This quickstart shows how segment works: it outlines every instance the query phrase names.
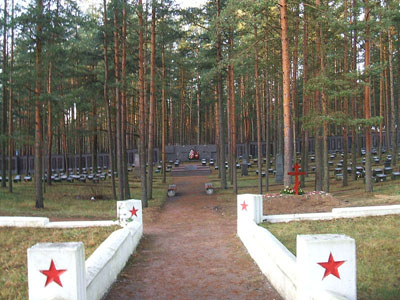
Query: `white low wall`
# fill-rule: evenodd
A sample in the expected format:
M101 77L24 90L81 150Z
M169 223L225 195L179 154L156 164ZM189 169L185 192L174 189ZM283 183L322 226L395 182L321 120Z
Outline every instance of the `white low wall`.
M73 228L78 227L123 225L123 228L115 231L105 240L85 262L83 244L81 243L81 249L68 256L64 254L64 249L75 247L77 243L62 243L58 244L50 243L45 244L39 243L28 249L28 283L35 282L29 285L30 300L54 300L58 299L89 300L98 300L102 299L117 277L138 245L143 234L142 209L141 201L132 199L124 201L118 201L118 221L88 221L66 222L49 222L48 218L10 217L0 217L0 226L36 227L51 228ZM77 268L70 268L75 264L81 267L81 280L74 280L77 273ZM58 279L55 284L52 279L48 285L45 276ZM75 291L84 291L79 294ZM80 251L81 255L75 253Z
M376 216L393 215L400 214L400 205L389 205L385 206L377 206L357 207L337 208L333 208L332 212L322 213L316 213L294 214L272 215L263 216L261 220L271 223L281 223L294 221L317 220L331 220L341 218L348 218L365 217Z
M253 220L247 219L238 220L238 235L248 251L250 255L259 267L263 274L265 275L281 296L288 300L296 300L296 295L297 291L296 284L296 257L278 240L267 230L257 225Z
M336 282L337 278L333 276L321 280L324 269L314 261L308 266L299 266L297 259L279 240L266 229L256 225L262 219L271 222L287 222L295 220L324 220L332 218L336 218L340 215L354 216L355 215L361 216L367 214L379 215L393 213L393 206L384 208L374 207L375 211L368 208L359 209L350 209L336 210L331 213L303 214L276 216L262 216L262 199L261 195L256 195L246 194L237 196L237 233L250 255L263 273L274 287L285 300L344 300L355 299L353 295L344 295L333 292L329 286L332 283L341 285L340 281ZM317 282L310 284L314 289L308 289L308 296L304 298L304 288L301 276L304 274L307 268L307 271L317 275ZM329 242L326 242L324 248L323 258L318 258L318 262L326 262L331 251L341 260L340 251ZM347 264L343 269L345 276L352 275L355 283L352 286L352 290L356 290L355 267L349 263L350 259L345 257ZM330 237L316 235L315 239L322 239ZM349 266L355 270L349 272L345 269ZM354 262L355 260L355 249L354 251ZM299 250L299 242L297 246Z
M87 290L86 292L88 300L97 300L101 299L113 283L138 245L143 233L143 227L141 223L135 222L130 222L125 228L115 231L106 239L86 261L86 282Z
M45 217L18 217L0 216L0 227L46 227L49 222L49 219Z
M96 227L106 227L119 225L119 221L70 221L50 222L48 218L44 217L28 217L16 216L18 217L10 216L0 216L0 227L24 227L47 228L73 228Z

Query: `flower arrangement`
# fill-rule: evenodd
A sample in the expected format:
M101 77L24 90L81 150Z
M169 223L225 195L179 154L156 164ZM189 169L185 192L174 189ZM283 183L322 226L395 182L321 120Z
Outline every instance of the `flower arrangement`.
M282 190L281 189L280 194L285 195L295 195L296 193L295 189L291 188L288 186L287 186ZM298 190L298 194L301 195L305 194L304 193L304 189L303 191L299 186Z

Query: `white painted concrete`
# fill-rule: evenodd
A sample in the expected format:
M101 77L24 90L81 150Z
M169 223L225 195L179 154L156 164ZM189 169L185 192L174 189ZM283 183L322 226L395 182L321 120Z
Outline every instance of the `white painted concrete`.
M118 215L123 221L108 221L48 222L39 222L35 219L22 221L33 221L41 227L52 228L67 228L97 226L111 226L123 223L125 227L113 232L95 251L85 263L83 243L43 244L38 244L28 250L28 280L30 300L101 300L115 280L138 245L143 234L142 213L141 200L129 200L125 201L118 201ZM51 263L53 260L56 270L66 270L59 277L62 287L56 282L51 282L44 288L47 277L39 271L44 270L52 270ZM7 217L7 224L23 223L20 219L16 219L12 217ZM131 216L133 207L136 216Z
M356 253L355 240L345 235L333 234L325 234L321 235L297 235L297 300L309 300L313 299L312 295L319 295L322 291L326 291L335 293L350 300L357 300L356 279ZM326 267L319 265L324 263Z
M51 222L46 225L46 228L75 228L94 227L107 227L119 225L119 221L65 221L59 222Z
M115 231L106 239L86 261L86 275L87 297L88 300L100 300L108 290L115 280L136 248L142 236L143 230L142 224L135 221L129 223L125 228Z
M327 290L330 286L321 285L321 287L310 290L309 298L298 298L298 293L299 285L303 284L302 281L307 275L298 271L298 259L278 240L266 229L256 225L263 219L262 200L258 195L247 195L237 195L237 232L239 237L251 256L262 272L285 300L303 300L307 299L318 300L353 300L353 298L346 297L334 290ZM328 219L333 218L331 213L323 213L321 214L302 214L279 216L272 216L286 221L290 221L294 219ZM355 271L355 247L354 250L354 262L349 262L347 267L353 266ZM328 262L329 254L325 257L321 258L321 262ZM324 275L324 268L317 264L317 267L321 268ZM326 282L329 282L330 278L325 278ZM321 274L319 281L323 278ZM336 260L340 260L340 255ZM343 270L347 269L342 266Z
M121 226L125 227L129 222L135 221L141 223L142 223L142 204L141 200L129 199L131 200L117 201L117 218L119 221Z
M350 218L357 217L378 216L387 215L400 214L400 205L387 205L385 206L377 206L357 207L335 208L331 210L333 214L336 218Z
M57 299L80 300L86 300L85 271L85 257L83 244L80 242L75 242L71 243L39 243L35 245L27 250L28 264L28 278L29 300L53 300ZM49 271L54 273L55 270L64 270L61 275L56 273L57 277L47 276L40 271ZM57 279L52 281L46 285L49 278Z
M295 300L297 291L296 282L296 257L278 240L267 230L259 226L252 220L244 218L238 221L238 235L247 249L250 255L263 273L283 298L290 300Z
M333 208L332 212L320 213L297 214L293 214L273 215L262 216L262 221L266 221L272 223L281 223L294 221L317 220L330 220L342 218L348 218L365 217L374 216L393 215L400 214L400 205L388 205L386 206L375 206L359 207L337 208Z
M252 220L257 223L259 223L262 221L263 203L263 199L262 195L248 194L242 194L237 196L237 212L238 222L240 218L248 218Z
M44 227L49 223L49 219L44 217L21 217L17 216L15 217L1 216L0 219L0 227Z

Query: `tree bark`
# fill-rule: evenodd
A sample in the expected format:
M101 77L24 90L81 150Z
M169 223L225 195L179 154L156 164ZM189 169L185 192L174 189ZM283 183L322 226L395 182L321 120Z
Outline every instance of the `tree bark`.
M347 170L348 162L348 125L344 123L343 130L343 151L344 155L343 156L343 160L342 171L343 181L342 186L348 186L348 174ZM345 30L344 35L344 75L347 76L348 74L348 47L347 30ZM344 98L344 110L345 118L348 119L349 117L349 107L348 98L347 94ZM347 15L348 6L347 8L347 0L344 0L344 21L347 26L348 22Z
M5 137L7 134L7 74L6 76L7 70L7 60L8 62L7 53L7 0L4 0L4 15L3 38L3 52L2 75L2 84L3 96L2 103L3 101L2 120L2 131ZM6 143L6 139L3 139L1 143L2 161L2 179L1 183L2 187L6 188L6 151L7 147ZM9 181L11 181L11 177L10 179Z
M114 162L114 150L113 143L112 124L110 108L110 104L108 96L108 68L107 45L107 5L106 0L103 0L103 6L104 12L103 10L104 24L104 61L104 81L103 94L105 103L107 122L108 139L109 153L109 160L111 172L112 188L113 199L116 200L117 198L116 191L114 169L115 171Z
M221 46L222 42L221 41L220 17L221 5L220 0L216 0L217 2L217 39L216 43L217 61L217 91L218 103L219 135L219 145L220 153L219 162L219 166L221 177L221 189L227 189L226 171L225 166L225 141L223 127L224 122L223 117L223 103L222 92L223 94L222 85L222 76L220 68L221 68L220 63L222 61Z
M395 168L397 163L397 117L395 100L394 93L394 87L393 64L393 43L392 32L393 28L389 28L388 31L389 54L389 64L390 86L390 92L391 114L391 132L392 152L391 150L392 156L392 167Z
M14 0L12 0L11 9L12 10L11 17L11 51L9 75L9 115L8 138L8 158L9 156L8 165L9 188L9 192L13 192L12 181L13 183L12 176L12 158L14 153L14 149L13 144L14 144L13 133L13 75L14 53ZM17 175L19 171L17 166L18 162L18 157L16 157L16 169Z
M288 173L292 171L292 149L291 145L292 141L291 122L290 99L290 70L289 47L288 35L287 14L287 4L286 0L280 0L280 9L281 31L282 55L283 86L283 104L284 138L284 186L291 186L291 177Z
M148 164L147 191L147 195L148 199L152 199L153 169L153 159L154 137L155 117L156 101L155 97L156 89L155 80L156 62L155 64L156 52L155 48L156 40L156 16L155 1L153 0L152 5L151 35L151 46L150 79L150 96L149 119L149 128L148 151Z
M303 15L304 17L303 40L303 92L302 90L303 96L303 104L302 111L303 119L308 113L309 101L306 89L307 85L308 77L308 17L307 6L304 6L304 11ZM302 171L309 173L308 172L308 161L309 157L308 155L309 147L308 142L309 144L309 133L308 129L304 128L304 124L303 123L302 142ZM305 187L305 175L301 175L301 187Z
M116 151L118 179L118 197L121 201L125 199L124 186L124 180L125 180L123 172L123 162L122 139L122 105L120 91L120 72L119 49L119 42L118 17L118 13L116 8L114 8L114 63L115 85L115 94L116 116Z
M127 51L127 0L123 0L122 31L122 51L121 66L122 86L121 99L122 105L121 116L122 124L121 128L122 134L122 146L123 162L124 188L124 193L126 200L131 198L129 182L128 166L127 139L127 94L126 73L126 69L127 61L126 63Z
M41 78L42 74L42 28L43 0L37 0L36 3L38 14L37 22L36 27L36 40L35 63L35 68L36 72L35 81L35 157L34 166L35 172L34 176L35 186L35 195L36 201L35 208L44 208L43 190L42 181L42 165L43 135L41 109L41 101L40 99L42 90L42 82Z
M261 140L261 109L259 91L259 82L258 59L258 50L256 45L255 47L255 94L256 108L257 130L257 155L258 161L257 159L258 177L258 193L262 195L262 163ZM254 38L257 42L257 28L255 25L254 30Z
M365 192L373 192L372 177L371 162L371 136L370 127L371 127L368 123L365 129L366 143L366 162L365 166L366 172L366 179ZM365 118L367 121L371 118L370 111L370 107L371 103L370 98L370 79L369 81L364 87L364 108ZM370 61L370 39L369 35L370 33L369 28L369 24L366 28L365 49L365 60L364 69L369 73ZM364 1L365 5L364 11L365 15L365 21L367 25L370 18L369 2L370 1L366 0ZM367 77L370 78L370 75Z
M145 132L146 134L145 125L145 117L146 119L145 110L144 87L144 64L143 47L144 43L143 38L143 9L142 0L139 0L138 14L139 24L139 86L139 131L140 135L139 146L140 172L142 193L141 198L143 203L143 207L148 207L146 177L145 140Z

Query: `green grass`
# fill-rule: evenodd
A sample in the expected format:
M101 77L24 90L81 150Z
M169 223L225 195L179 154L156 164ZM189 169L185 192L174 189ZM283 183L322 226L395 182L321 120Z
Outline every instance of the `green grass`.
M28 183L22 182L13 185L13 193L9 193L7 189L0 189L0 215L15 216L40 216L59 219L69 218L88 219L116 219L116 202L112 200L111 184L111 180L107 179L106 181L95 184L91 182L83 183L54 183L50 186L45 186L44 201L44 209L35 209L35 199L34 186L32 182ZM149 207L161 207L166 198L166 184L161 184L161 175L155 173L153 188L153 199L149 201ZM141 199L140 181L130 173L130 183L131 197L137 199ZM94 202L90 200L93 195L96 199Z
M39 242L67 242L80 241L84 242L86 260L90 256L99 245L114 231L119 228L114 226L112 227L101 227L89 228L67 229L21 228L8 228L6 227L0 228L0 250L0 299L9 300L19 300L28 299L27 269L26 264L27 259L26 255L27 249Z
M299 234L325 234L329 233L344 234L348 235L356 240L357 255L357 284L358 300L365 300L369 299L380 300L396 300L400 298L400 216L387 216L385 217L375 217L351 219L343 219L332 221L293 222L286 224L261 224L276 236L292 253L296 254L296 236Z

